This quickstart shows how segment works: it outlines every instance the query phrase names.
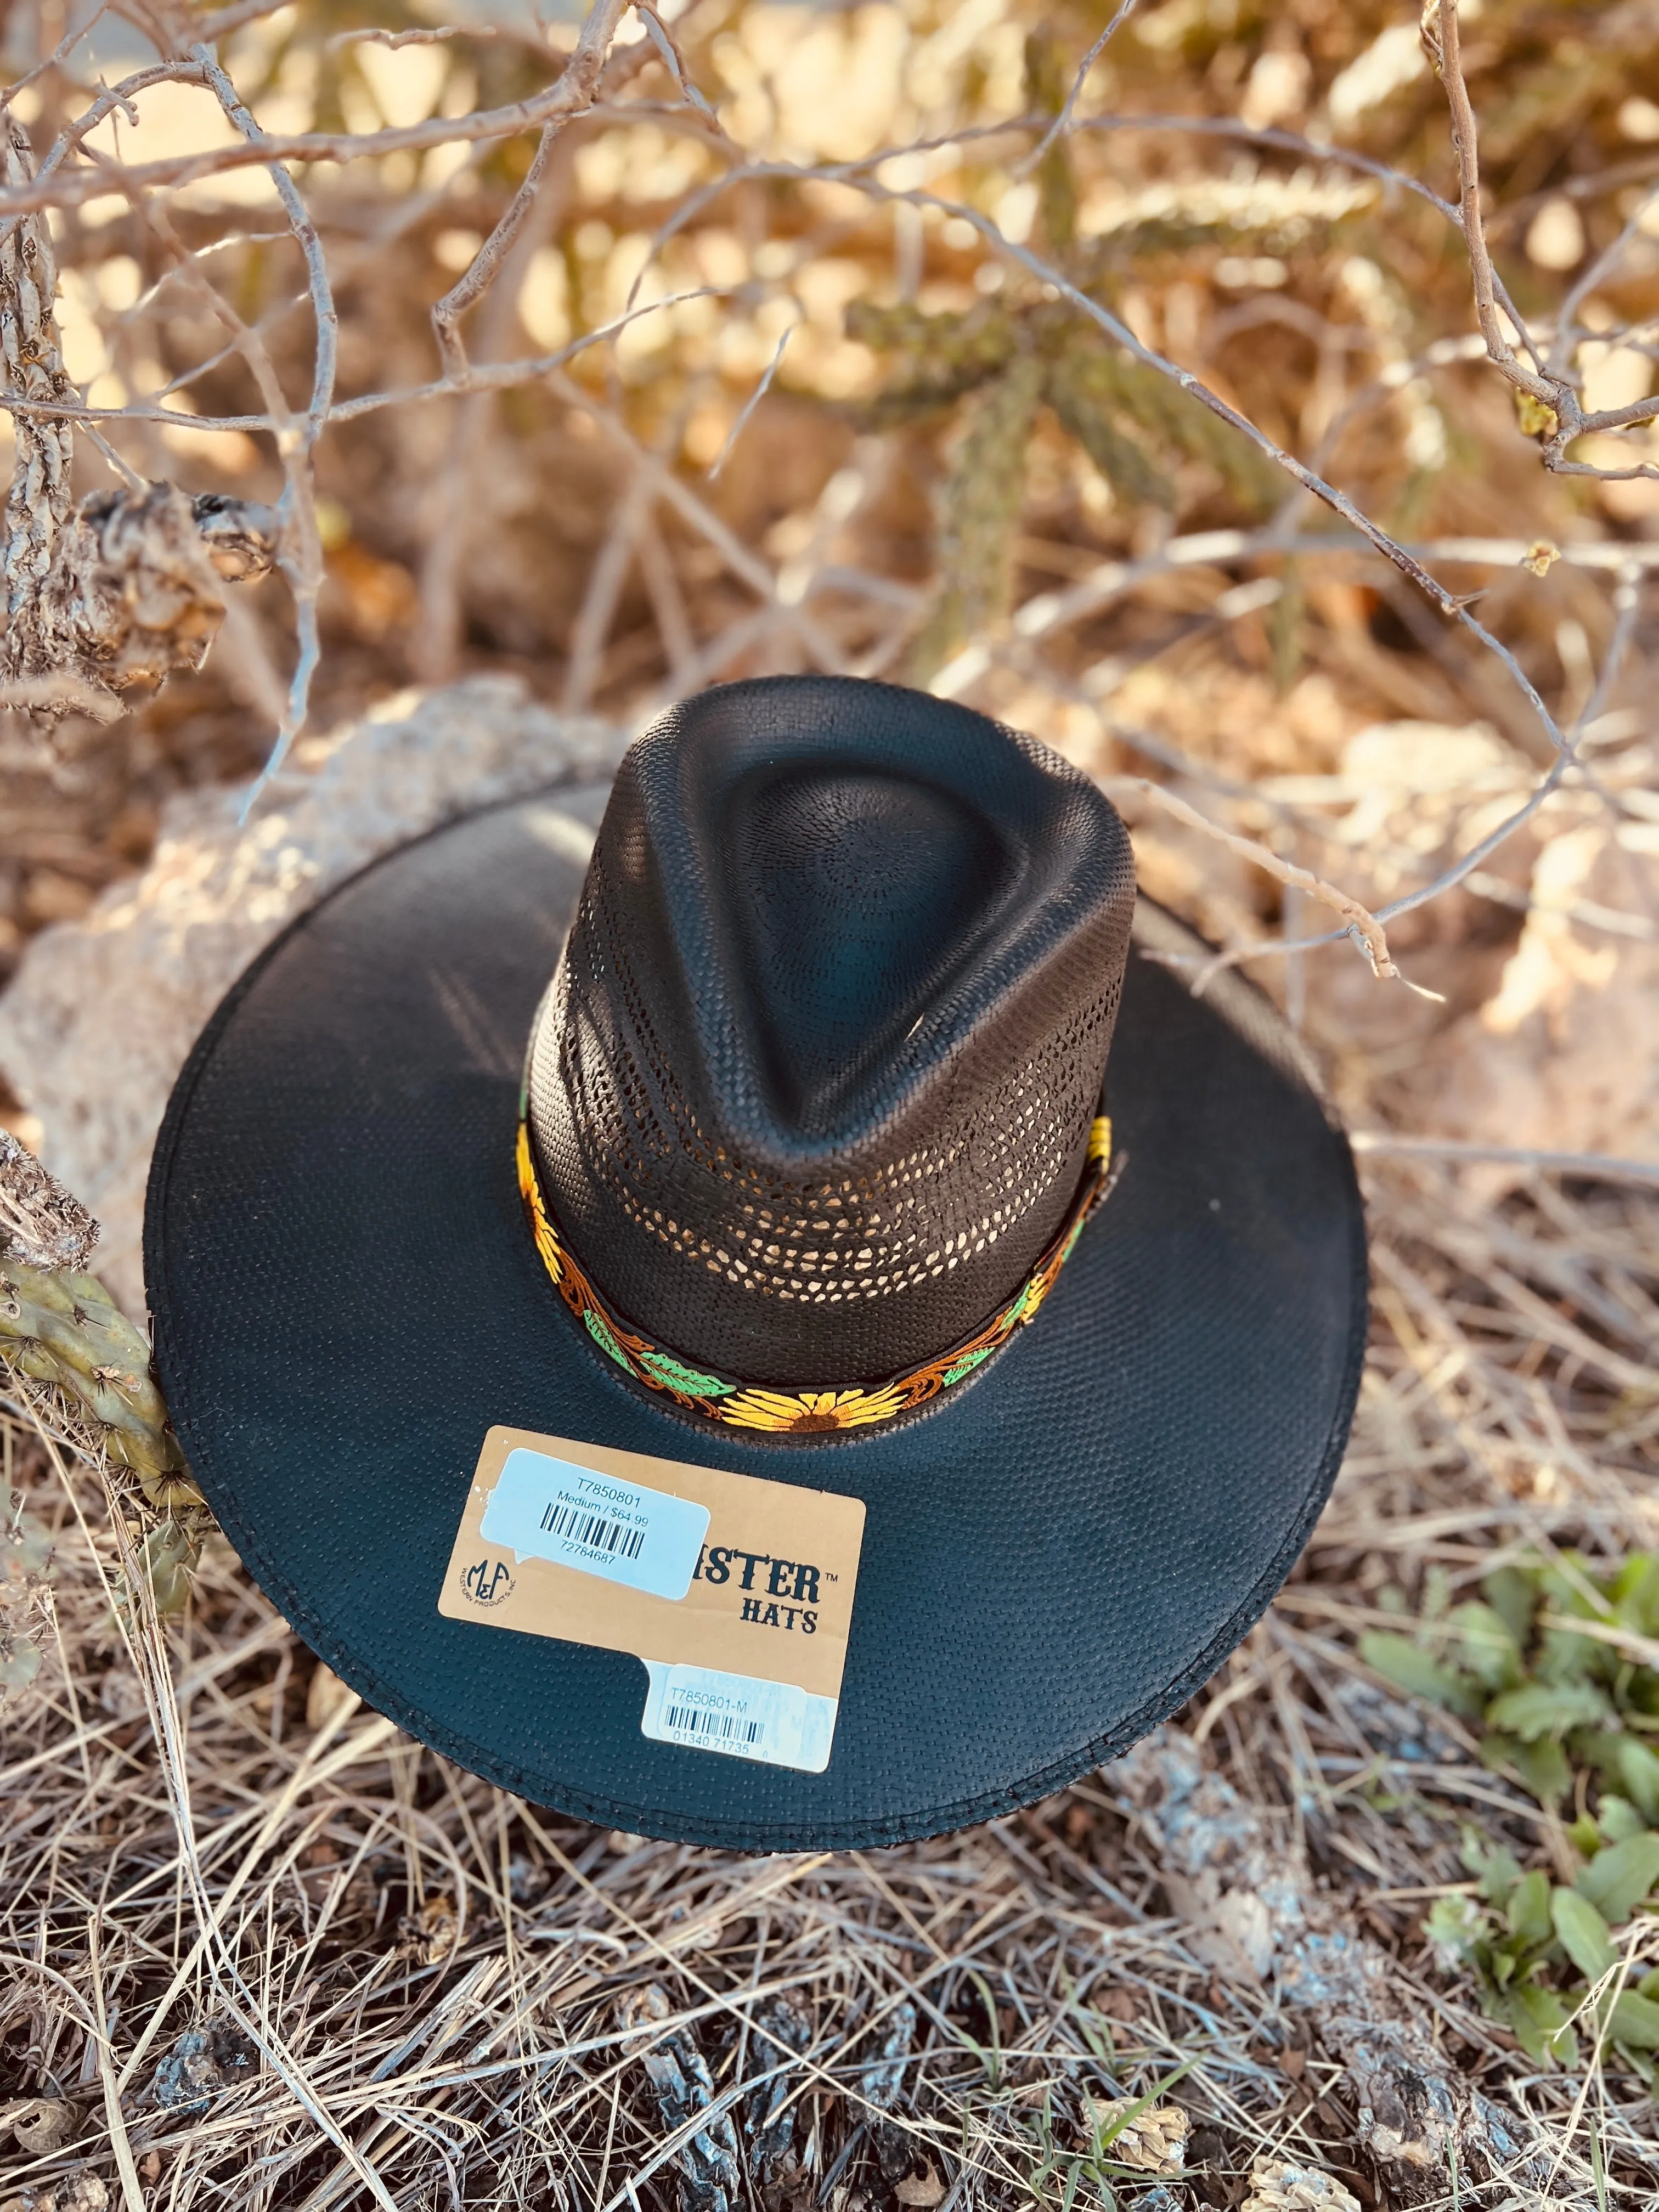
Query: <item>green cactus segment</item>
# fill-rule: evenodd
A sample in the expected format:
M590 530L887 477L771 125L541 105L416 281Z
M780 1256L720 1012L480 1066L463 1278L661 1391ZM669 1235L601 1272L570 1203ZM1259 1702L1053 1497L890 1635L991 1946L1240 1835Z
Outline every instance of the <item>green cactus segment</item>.
M846 326L848 337L890 359L890 376L883 391L850 410L861 425L874 429L890 428L951 405L1001 372L1013 358L1019 341L1014 319L998 304L981 303L964 314L927 314L909 305L882 306L855 300L847 309Z
M147 1510L160 1517L136 1535L139 1570L155 1613L164 1618L183 1610L212 1518L204 1498L189 1473L151 1370L149 1346L94 1275L66 1270L47 1271L9 1260L0 1265L0 1368L59 1390L72 1412L96 1433L110 1461L131 1471L142 1498L141 1524ZM131 1614L132 1596L125 1574L117 1574L114 1595L118 1613Z
M1064 134L1049 143L1037 168L1042 237L1050 252L1063 253L1073 246L1077 226L1078 191ZM1062 112L1072 87L1073 70L1051 27L1042 24L1027 34L1024 47L1025 96L1028 111L1056 118Z
M652 1351L640 1354L638 1363L652 1376L666 1386L690 1396L711 1398L729 1395L739 1386L689 1367L665 1353Z
M101 1427L109 1456L137 1474L149 1503L163 1512L205 1504L189 1474L151 1370L149 1346L93 1275L67 1271L45 1271L11 1260L0 1265L0 1358L22 1376L55 1386L73 1401L79 1411Z
M1149 504L1173 512L1177 503L1175 485L1121 426L1121 417L1133 416L1125 369L1131 367L1114 356L1099 332L1079 330L1066 337L1048 365L1045 396L1065 429L1077 440L1101 474L1131 504Z
M46 1626L46 1598L54 1549L52 1537L46 1527L26 1511L15 1510L9 1519L0 1509L0 1708L9 1696L25 1691L39 1674L42 1662L41 1638Z
M1203 463L1217 471L1242 507L1253 515L1267 514L1283 498L1284 478L1277 468L1245 434L1159 371L1115 351L1098 330L1074 323L1064 334L1054 353L1046 395L1060 420L1111 483L1127 497L1174 508L1175 489L1123 431L1130 422L1165 449Z
M183 1522L168 1521L152 1529L145 1538L139 1556L139 1569L149 1585L155 1612L164 1619L182 1612L190 1595L194 1572L199 1562L202 1540L200 1532ZM128 1597L124 1577L117 1591L118 1608L127 1610Z
M1024 492L1026 449L1043 385L1042 366L1032 355L1018 355L976 399L968 428L957 447L939 501L940 580L931 612L911 652L911 678L925 683L968 641L994 630L1007 614L1012 596L1014 549Z

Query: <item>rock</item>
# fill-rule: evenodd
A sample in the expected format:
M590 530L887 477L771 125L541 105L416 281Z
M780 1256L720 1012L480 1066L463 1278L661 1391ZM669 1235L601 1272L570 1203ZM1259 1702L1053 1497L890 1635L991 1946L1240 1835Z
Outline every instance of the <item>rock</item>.
M202 2116L223 2091L254 2076L258 2069L258 2049L239 2027L228 2021L215 2021L182 2033L158 2064L143 2101L173 2112L179 2118Z
M154 857L142 875L110 887L83 920L46 929L31 944L0 1006L0 1067L42 1128L43 1162L103 1224L99 1273L120 1305L135 1316L143 1312L142 1220L149 1156L173 1081L199 1031L236 975L287 923L335 885L386 852L468 811L545 787L583 787L603 794L627 741L624 733L591 720L562 717L534 703L515 680L489 676L423 695L404 693L330 738L301 748L301 767L276 779L243 825L244 788L202 791L177 797L164 811ZM591 837L598 806L584 806L570 825L573 838Z
M1260 1978L1285 2009L1301 2014L1346 2069L1357 2107L1358 2142L1388 2171L1390 2201L1400 2208L1443 2202L1451 2156L1465 2181L1503 2179L1538 2187L1546 2172L1530 2123L1498 2107L1453 2069L1395 1987L1391 1962L1315 1884L1304 1855L1275 1817L1246 1801L1178 1729L1164 1727L1104 1771L1158 1862L1165 1891L1182 1921L1185 1946L1229 1978ZM1352 2201L1331 2177L1277 2166L1254 2179L1259 2212L1342 2212Z

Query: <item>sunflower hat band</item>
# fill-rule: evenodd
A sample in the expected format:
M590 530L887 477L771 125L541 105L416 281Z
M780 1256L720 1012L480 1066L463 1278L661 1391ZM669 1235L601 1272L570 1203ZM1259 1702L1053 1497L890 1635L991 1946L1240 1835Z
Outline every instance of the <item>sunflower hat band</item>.
M915 1410L975 1373L1036 1318L1091 1216L1109 1195L1124 1164L1113 1156L1111 1121L1103 1112L1091 1121L1085 1174L1059 1232L1017 1291L982 1327L932 1360L877 1382L806 1389L747 1383L705 1372L628 1327L597 1289L574 1256L550 1215L537 1171L522 1099L515 1153L519 1188L538 1252L564 1305L603 1352L637 1382L665 1395L682 1408L731 1428L777 1434L809 1434L872 1426Z

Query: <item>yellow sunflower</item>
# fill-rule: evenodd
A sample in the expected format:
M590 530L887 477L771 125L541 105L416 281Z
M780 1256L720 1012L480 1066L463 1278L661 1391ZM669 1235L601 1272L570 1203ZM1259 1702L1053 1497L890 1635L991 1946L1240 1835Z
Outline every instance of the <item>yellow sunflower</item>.
M719 1416L725 1424L775 1432L828 1431L885 1420L903 1407L903 1389L890 1387L871 1392L857 1389L781 1393L757 1388L741 1391L721 1401Z

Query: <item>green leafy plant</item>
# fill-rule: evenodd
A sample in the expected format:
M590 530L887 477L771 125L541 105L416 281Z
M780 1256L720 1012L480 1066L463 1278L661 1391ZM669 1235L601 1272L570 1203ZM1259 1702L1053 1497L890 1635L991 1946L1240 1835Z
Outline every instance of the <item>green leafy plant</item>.
M1554 1881L1543 1867L1524 1869L1511 1852L1469 1828L1462 1851L1479 1892L1439 1899L1425 1926L1441 1958L1474 1972L1486 2014L1507 2024L1534 2062L1575 2060L1580 2035L1599 2035L1651 2084L1659 2080L1659 1972L1628 1972L1616 1933L1659 1906L1659 1553L1634 1554L1610 1573L1568 1552L1544 1563L1500 1567L1485 1579L1482 1596L1418 1622L1415 1634L1370 1631L1359 1638L1362 1658L1394 1686L1462 1717L1478 1732L1481 1760L1553 1810L1570 1802L1575 1813L1564 1832L1576 1869L1571 1881Z

